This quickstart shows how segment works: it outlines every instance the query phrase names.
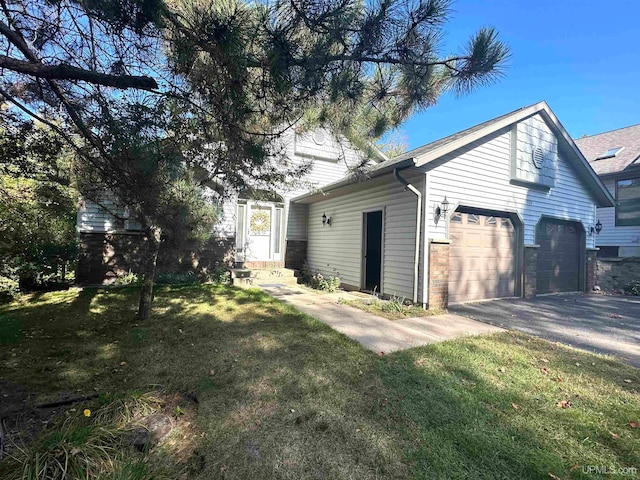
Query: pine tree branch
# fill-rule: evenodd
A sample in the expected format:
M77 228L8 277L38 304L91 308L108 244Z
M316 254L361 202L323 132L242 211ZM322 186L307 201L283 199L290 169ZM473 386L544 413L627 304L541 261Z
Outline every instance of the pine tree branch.
M143 76L119 75L113 75L82 69L68 64L46 65L39 63L18 60L4 55L0 55L0 68L5 68L15 72L49 80L76 80L83 81L98 85L123 89L133 88L145 90L151 90L159 88L154 78Z

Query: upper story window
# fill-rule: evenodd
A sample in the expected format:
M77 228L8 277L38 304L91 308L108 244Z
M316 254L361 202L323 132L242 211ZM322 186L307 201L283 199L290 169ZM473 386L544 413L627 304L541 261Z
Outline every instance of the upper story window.
M631 226L640 225L640 178L620 180L616 181L616 197L615 220L616 226Z
M623 147L616 147L608 149L604 154L603 154L596 158L596 160L611 158L616 156L625 148Z

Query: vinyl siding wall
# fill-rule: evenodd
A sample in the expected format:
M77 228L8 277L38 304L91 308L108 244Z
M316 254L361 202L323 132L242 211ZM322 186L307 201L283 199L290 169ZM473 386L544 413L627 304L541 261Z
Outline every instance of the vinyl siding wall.
M535 244L535 234L536 226L542 215L556 217L561 219L582 221L587 233L587 247L594 247L594 237L588 235L589 229L595 222L595 202L560 152L557 157L555 168L556 175L555 186L547 190L511 184L511 129L507 128L474 143L445 157L447 162L431 168L427 174L429 236L433 238L447 237L446 222L441 220L436 226L433 211L446 195L451 204L452 211L459 205L520 213L524 221L524 244ZM531 140L518 133L518 142L530 142Z
M609 207L607 208L597 208L597 216L603 226L601 233L596 238L596 246L615 246L640 248L640 226L615 226L615 207ZM615 199L616 180L605 180L604 184Z
M402 187L392 175L387 175L350 188L354 191L309 205L308 240L307 262L312 271L318 270L324 275L333 275L339 273L342 283L360 288L362 271L363 212L384 209L383 281L382 294L402 296L412 300L413 290L413 267L415 246L416 196ZM402 175L419 190L424 192L424 174L420 173L409 174L405 171ZM324 213L332 219L331 227L322 227L321 217ZM420 268L419 301L422 302L422 268Z
M293 185L273 189L285 198L285 224L287 235L290 231L294 239L306 238L306 230L305 217L301 212L304 208L299 209L291 218L294 225L288 226L289 199L297 196L320 186L328 184L341 179L347 175L350 167L360 163L362 159L361 154L346 142L338 142L326 132L321 132L326 138L326 142L322 145L318 145L313 139L313 133L306 133L300 136L291 129L282 135L280 141L286 157L294 165L299 165L311 162L311 168L308 174ZM118 222L107 212L94 203L87 200L78 212L77 225L80 232L109 232L124 231L118 227ZM230 237L235 236L236 223L236 199L232 198L224 202L222 218L215 228L214 233L221 237Z

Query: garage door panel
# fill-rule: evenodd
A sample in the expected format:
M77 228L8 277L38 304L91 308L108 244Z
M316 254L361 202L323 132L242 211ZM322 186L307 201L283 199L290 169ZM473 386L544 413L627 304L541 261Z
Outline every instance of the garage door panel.
M543 294L576 291L580 291L581 254L583 241L582 230L578 223L552 219L542 219L538 226L536 242L541 246L538 250L537 271L537 292Z
M477 214L456 212L452 217L449 229L451 242L450 253L449 299L451 303L466 301L513 296L515 292L516 231L509 219L498 216L490 216Z

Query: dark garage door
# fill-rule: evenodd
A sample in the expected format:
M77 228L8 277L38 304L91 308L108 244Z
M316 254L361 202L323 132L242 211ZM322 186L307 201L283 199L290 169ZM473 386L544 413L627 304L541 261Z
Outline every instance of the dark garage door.
M578 223L552 219L542 219L538 225L536 235L536 241L540 246L537 259L537 294L580 291L580 274L581 266L580 262L582 249L583 237L582 229Z
M449 230L451 242L450 251L449 302L453 303L492 298L515 296L516 248L516 230L510 219L505 217L455 212L450 219Z

